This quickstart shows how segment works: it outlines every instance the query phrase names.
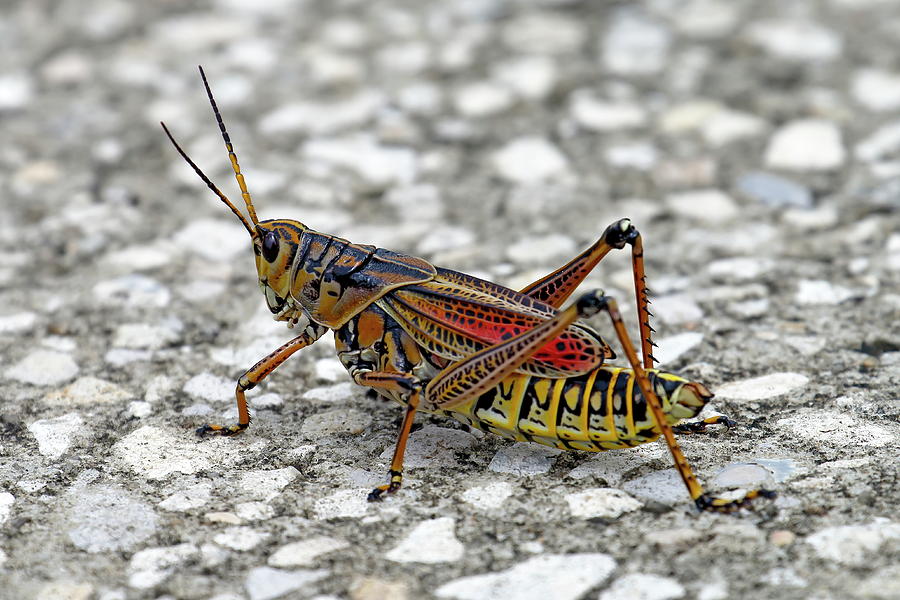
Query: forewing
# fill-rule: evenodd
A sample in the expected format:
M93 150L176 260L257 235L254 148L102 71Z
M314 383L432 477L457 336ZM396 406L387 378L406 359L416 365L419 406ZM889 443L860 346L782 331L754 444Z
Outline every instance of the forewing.
M398 321L417 342L433 353L450 360L459 360L486 347L508 339L526 331L554 315L555 309L524 296L522 302L517 303L519 293L497 285L504 293L496 294L477 288L460 279L452 280L439 272L437 279L425 283L407 286L394 290L379 301ZM600 365L611 352L595 332L581 325L573 325L564 333L542 348L520 368L521 372L547 377L564 377L584 373Z

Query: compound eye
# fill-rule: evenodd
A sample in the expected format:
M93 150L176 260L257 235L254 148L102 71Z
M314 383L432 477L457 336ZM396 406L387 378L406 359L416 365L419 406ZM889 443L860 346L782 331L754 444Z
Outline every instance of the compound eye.
M263 237L262 252L263 258L270 263L274 262L278 255L279 251L279 246L277 237L274 232L269 232Z

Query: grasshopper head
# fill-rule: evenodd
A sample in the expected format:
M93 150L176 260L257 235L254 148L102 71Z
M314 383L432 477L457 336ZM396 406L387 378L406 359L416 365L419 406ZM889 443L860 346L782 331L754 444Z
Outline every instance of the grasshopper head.
M268 220L257 223L253 244L255 259L260 285L264 293L268 307L273 314L287 313L291 308L289 304L292 276L291 270L303 233L307 228L301 223L291 220Z

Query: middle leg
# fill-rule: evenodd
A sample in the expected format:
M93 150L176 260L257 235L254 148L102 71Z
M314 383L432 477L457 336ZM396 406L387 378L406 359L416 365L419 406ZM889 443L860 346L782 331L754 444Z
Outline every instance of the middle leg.
M409 436L420 401L421 385L413 378L399 373L383 372L363 372L354 377L356 383L370 388L388 390L400 393L407 396L406 409L394 451L389 472L389 483L377 487L369 493L367 499L371 501L379 500L386 493L395 493L402 485L404 455Z

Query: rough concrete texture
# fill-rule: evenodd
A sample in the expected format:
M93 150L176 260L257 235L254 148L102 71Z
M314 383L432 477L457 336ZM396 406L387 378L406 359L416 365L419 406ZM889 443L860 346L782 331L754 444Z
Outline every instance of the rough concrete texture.
M19 599L523 598L559 599L900 598L900 521L897 517L900 276L900 1L658 0L623 2L485 0L342 2L209 0L197 4L87 0L79 2L6 2L0 22L0 187L3 199L0 221L0 597ZM243 371L290 335L270 317L258 292L246 231L179 158L157 125L164 118L192 156L231 197L240 199L195 68L206 67L263 218L290 217L345 238L420 255L434 262L521 288L589 244L614 219L629 215L644 234L661 360L719 393L704 415L727 414L739 427L683 438L684 449L702 481L718 492L767 486L780 496L733 517L695 512L661 444L591 456L514 444L426 415L412 438L404 490L380 504L366 503L365 493L384 479L402 410L351 385L326 339L294 357L249 396L255 424L237 439L197 439L193 429L206 422L234 420L233 383ZM634 324L628 255L614 252L585 283L618 296Z

